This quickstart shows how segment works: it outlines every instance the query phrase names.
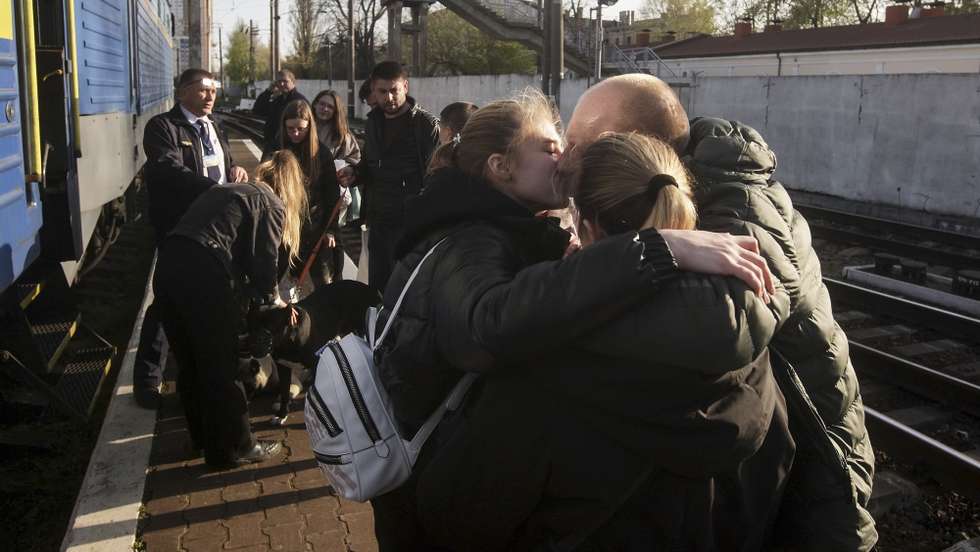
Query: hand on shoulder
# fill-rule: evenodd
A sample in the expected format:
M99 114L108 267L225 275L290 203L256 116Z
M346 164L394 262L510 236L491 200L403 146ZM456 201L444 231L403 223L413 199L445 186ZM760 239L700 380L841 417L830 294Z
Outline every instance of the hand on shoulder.
M764 258L760 255L757 240L753 237L692 230L674 230L664 229L659 232L670 249L680 269L701 273L733 276L742 280L768 303L770 294L775 292L773 277Z

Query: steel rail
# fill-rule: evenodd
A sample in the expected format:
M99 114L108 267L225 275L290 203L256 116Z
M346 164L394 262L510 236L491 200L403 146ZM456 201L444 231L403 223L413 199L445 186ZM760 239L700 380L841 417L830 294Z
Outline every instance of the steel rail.
M228 113L219 113L223 124L239 132L244 134L254 140L257 140L261 143L263 139L263 133L262 131L239 120L232 117L228 117Z
M980 417L980 386L942 372L854 341L849 341L850 357L854 367L859 376L868 376L886 383L899 386L911 392L976 416Z
M908 321L939 331L945 334L968 340L974 343L980 343L980 320L971 317L855 285L831 278L824 277L823 280L829 291L834 302L842 302L860 308L869 308L876 312Z
M922 462L933 468L932 475L945 486L974 500L980 500L980 461L954 449L865 405L865 422L875 447L885 450L905 461L916 463Z
M916 239L932 241L965 249L980 251L980 236L959 233L941 229L906 223L864 215L856 214L830 208L794 203L795 207L809 219L811 217L863 226L872 226L876 229L884 229L912 236Z
M826 239L851 243L934 265L948 266L957 269L980 269L980 257L956 251L946 251L933 247L899 241L889 238L833 226L827 226L811 223L810 227L812 235Z

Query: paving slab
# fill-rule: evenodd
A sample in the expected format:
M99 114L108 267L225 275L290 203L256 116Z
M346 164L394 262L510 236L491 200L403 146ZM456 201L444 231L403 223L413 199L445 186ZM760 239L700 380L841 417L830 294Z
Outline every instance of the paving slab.
M301 401L296 401L286 428L271 425L273 396L258 397L251 405L253 431L260 438L282 440L284 452L278 457L262 463L224 471L211 471L189 448L189 440L173 382L168 381L161 406L148 469L140 538L147 552L177 552L197 550L286 551L377 551L373 530L373 513L369 504L353 503L337 497L316 466L307 441Z

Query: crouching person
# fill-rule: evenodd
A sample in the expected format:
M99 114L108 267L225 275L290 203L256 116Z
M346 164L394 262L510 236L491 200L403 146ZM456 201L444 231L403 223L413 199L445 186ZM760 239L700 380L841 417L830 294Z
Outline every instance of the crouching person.
M222 468L266 460L278 453L282 444L272 441L256 441L250 430L247 398L238 371L238 336L244 328L243 311L285 307L278 295L276 285L283 267L278 266L281 246L290 260L295 259L301 223L307 207L302 172L294 156L288 152L279 152L258 167L255 182L212 187L198 198L162 244L153 286L160 305L165 331L179 366L177 384L194 450L203 449L207 465Z

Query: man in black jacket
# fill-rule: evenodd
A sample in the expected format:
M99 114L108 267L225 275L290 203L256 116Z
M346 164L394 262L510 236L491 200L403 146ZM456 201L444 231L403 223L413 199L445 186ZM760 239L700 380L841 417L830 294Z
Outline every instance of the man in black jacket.
M217 184L247 181L248 175L244 169L233 164L228 142L224 134L210 115L215 101L217 84L211 73L201 69L194 68L183 71L178 81L177 90L178 104L168 112L157 115L148 122L144 131L143 144L147 159L143 171L149 194L151 223L154 228L158 246L177 223L191 204L202 192ZM154 409L159 402L159 386L162 379L161 352L164 336L155 305L151 304L145 315L134 370L134 394L139 405Z
M394 249L403 232L406 200L419 194L430 158L438 144L439 126L437 118L423 109L408 95L409 87L408 74L399 62L387 61L378 64L373 70L370 79L376 106L369 114L366 129L366 140L359 176L365 184L365 210L370 231L368 244L369 258L369 286L381 294L394 266Z
M306 97L296 89L294 73L284 69L277 73L277 79L263 92L256 99L252 110L254 114L265 117L263 155L263 159L267 158L272 153L279 149L280 142L279 132L282 114L286 106L291 102L297 100L308 101Z

